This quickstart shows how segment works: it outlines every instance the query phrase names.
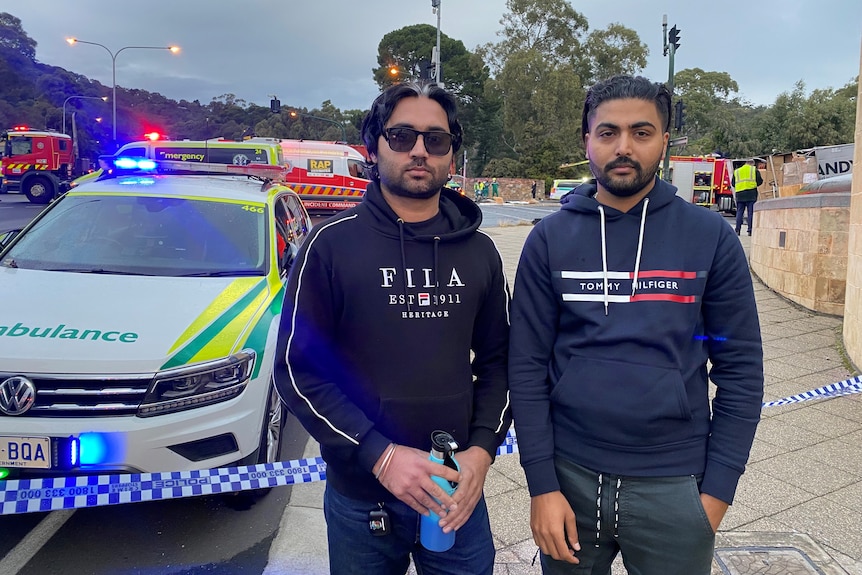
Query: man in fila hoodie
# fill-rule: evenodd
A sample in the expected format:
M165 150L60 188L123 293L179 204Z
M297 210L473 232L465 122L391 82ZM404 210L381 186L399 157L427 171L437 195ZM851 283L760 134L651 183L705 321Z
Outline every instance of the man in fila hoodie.
M389 88L375 100L362 125L362 137L373 163L373 177L361 204L316 226L300 251L289 276L280 328L275 380L280 396L319 444L328 469L324 501L331 573L406 573L411 556L423 573L492 574L495 550L482 491L485 477L511 422L508 400L507 371L509 294L500 255L491 239L478 230L482 214L474 202L443 186L462 136L454 98L435 83L402 83ZM431 552L418 545L418 517L432 511L438 514L445 532L457 531L453 548L444 552ZM434 430L448 431L460 446L456 456L461 472L428 460ZM431 479L436 475L459 485L451 497Z
M744 471L760 414L763 389L762 344L752 284L745 255L734 232L721 216L677 197L675 188L655 176L667 145L671 103L667 88L641 77L615 76L592 87L587 95L582 118L585 149L595 179L564 197L561 210L541 220L526 240L516 278L512 308L509 381L520 455L531 496L531 528L540 549L543 573L609 575L613 560L620 552L630 573L649 575L707 575L711 568L715 534ZM717 386L713 402L709 398L709 380Z

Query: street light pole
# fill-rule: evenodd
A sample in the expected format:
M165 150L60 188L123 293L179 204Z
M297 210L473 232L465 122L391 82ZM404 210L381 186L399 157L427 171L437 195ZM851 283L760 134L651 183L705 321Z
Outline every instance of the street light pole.
M342 135L342 141L347 144L346 131L343 124L334 120L313 115L305 113L298 112L292 109L288 114L292 117L300 116L307 117L331 123L337 125L341 129Z
M119 49L114 53L104 45L96 42L85 41L72 37L65 39L71 45L78 43L98 46L106 50L112 58L112 115L113 143L116 148L117 142L117 128L116 69L116 57L123 51L129 49L145 49L168 50L175 54L181 49L177 46L126 46Z
M68 96L64 101L62 111L62 130L63 134L66 134L66 104L72 99L96 99L104 101L107 101L108 97L107 96L101 97L97 97L78 95Z
M436 42L435 63L435 82L440 85L441 67L441 29L441 0L432 0L432 7L435 12L436 10L437 18Z

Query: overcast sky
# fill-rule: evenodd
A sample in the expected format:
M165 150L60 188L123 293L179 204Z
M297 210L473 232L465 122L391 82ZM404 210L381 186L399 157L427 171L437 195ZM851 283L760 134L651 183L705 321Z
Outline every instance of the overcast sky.
M250 103L268 106L269 94L276 94L284 105L317 108L327 99L340 109L366 109L379 91L371 78L380 39L388 32L419 23L438 25L429 0L145 0L32 0L28 2L2 2L0 9L21 19L24 31L38 43L36 57L40 62L61 67L111 86L112 56L102 47L80 44L69 46L64 39L70 36L103 45L115 53L125 46L181 46L179 55L156 50L128 49L116 56L116 81L119 86L157 92L171 99L199 100L203 105L228 92ZM591 31L615 22L635 30L649 49L648 64L643 74L658 82L668 80L668 60L662 54L662 15L681 30L681 46L675 57L675 70L690 68L728 72L739 85L739 97L753 104L771 105L779 93L792 91L796 82L803 79L808 94L812 89L839 88L859 75L862 34L862 0L716 0L712 2L684 0L570 0L573 7L587 18ZM497 41L507 0L442 0L441 31L472 50L479 44Z

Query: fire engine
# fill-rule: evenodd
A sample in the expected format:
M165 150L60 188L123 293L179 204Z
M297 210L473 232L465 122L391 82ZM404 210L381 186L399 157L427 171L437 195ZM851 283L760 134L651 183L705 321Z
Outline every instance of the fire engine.
M32 203L46 204L66 191L72 178L79 174L72 137L58 132L31 130L25 126L17 126L0 134L0 177L2 181L0 192L19 191L25 194Z
M735 213L736 209L731 182L733 171L733 165L731 160L712 156L671 156L669 166L671 183L677 188L677 195L688 201L720 212Z

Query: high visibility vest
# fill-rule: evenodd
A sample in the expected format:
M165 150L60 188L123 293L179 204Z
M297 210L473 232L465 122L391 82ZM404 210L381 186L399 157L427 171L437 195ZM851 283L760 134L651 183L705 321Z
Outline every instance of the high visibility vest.
M753 165L745 164L734 171L735 192L739 192L757 188L756 177L756 169Z

